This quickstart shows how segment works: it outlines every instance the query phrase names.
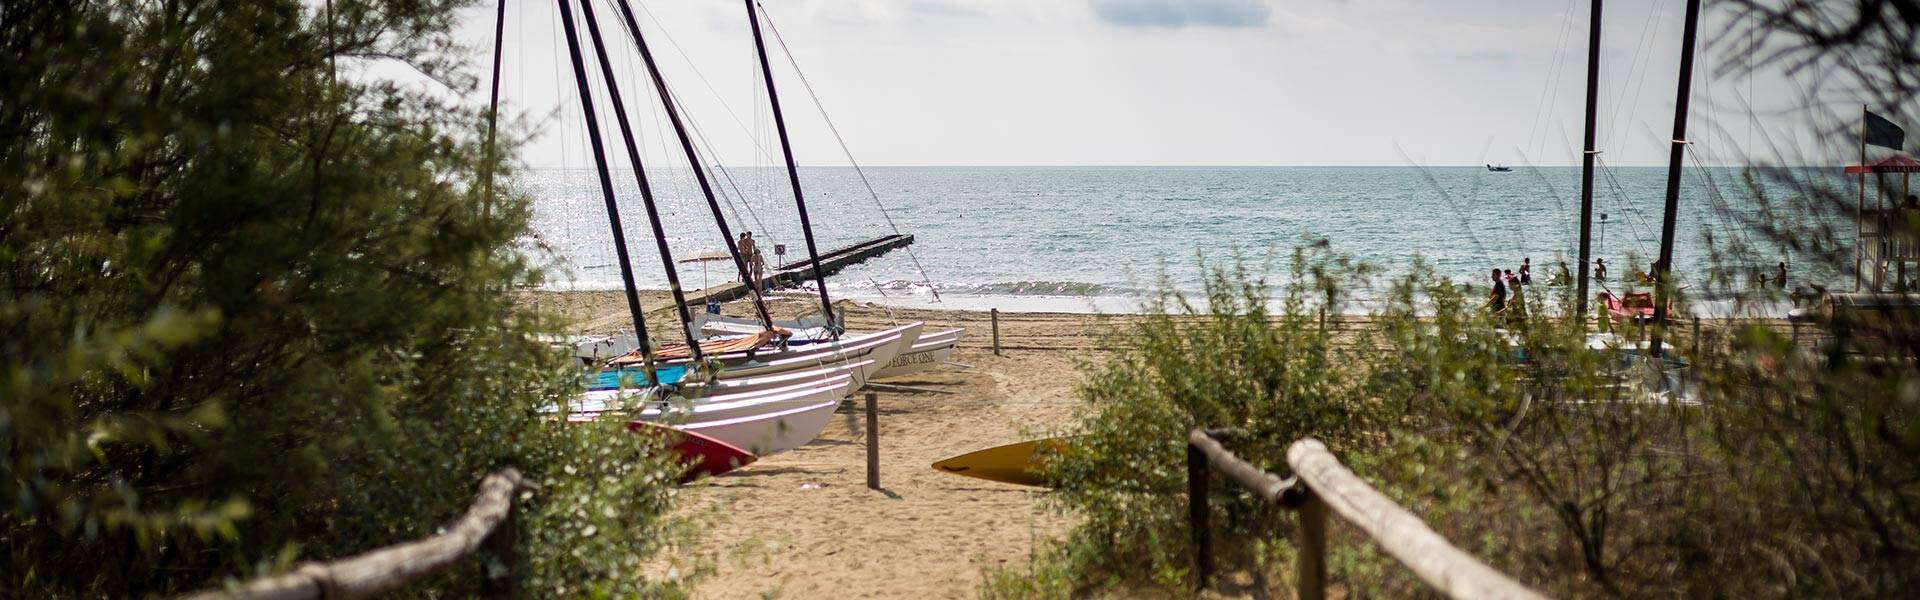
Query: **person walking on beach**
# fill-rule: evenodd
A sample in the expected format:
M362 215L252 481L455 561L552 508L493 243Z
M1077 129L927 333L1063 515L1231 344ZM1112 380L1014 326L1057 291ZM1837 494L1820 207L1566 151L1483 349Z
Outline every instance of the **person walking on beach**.
M1507 298L1507 288L1500 269L1496 268L1491 270L1492 290L1489 299L1490 312L1495 315L1499 315L1505 311Z
M1606 281L1607 268L1604 259L1595 259L1594 264L1594 268L1593 279L1597 281Z
M761 290L762 274L764 262L760 252L750 232L742 232L738 237L736 244L737 249L748 268L750 280L746 283L756 290Z
M1531 274L1530 257L1524 258L1519 272L1520 282L1523 285L1531 285Z

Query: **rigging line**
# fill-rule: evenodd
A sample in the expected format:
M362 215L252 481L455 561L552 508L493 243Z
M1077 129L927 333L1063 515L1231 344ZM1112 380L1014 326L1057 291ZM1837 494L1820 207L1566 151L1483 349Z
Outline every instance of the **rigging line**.
M581 2L581 8L603 81L636 182L645 207L651 234L655 239L656 245L692 360L696 363L702 362L704 358L672 255L647 176L623 96L620 92L612 62L608 57L606 45L590 2ZM643 355L651 350L642 346Z
M734 264L746 288L761 321L768 332L778 331L766 306L760 287L760 281L755 278L740 250L736 245L718 200L703 170L701 161L693 142L677 111L675 103L648 45L644 40L628 0L617 0L625 24L630 30L664 109L674 129L691 170L709 207L716 226Z
M645 4L641 4L640 9L649 19L660 33L676 51L694 74L713 95L716 101L737 125L745 132L751 133L737 115L724 100L725 96L719 93L716 89L695 64L688 53L684 50L661 22L650 10ZM759 138L752 138L751 141L760 152L768 152L759 142ZM611 4L612 0L602 0Z
M834 323L834 316L826 281L817 250L809 213L806 209L803 191L792 149L766 52L754 0L744 0L755 44L756 52L768 96L768 105L772 114L799 218L806 248L822 306L822 316L827 322L828 332L837 340L841 331Z
M1543 87L1536 104L1528 137L1522 149L1522 158L1533 152L1536 145L1534 141L1542 123L1547 118L1543 113L1549 91L1555 87L1563 58L1566 40L1569 34L1575 4L1574 0L1568 0L1567 6L1563 13L1563 20L1559 32L1553 57L1550 61L1548 74L1543 80Z
M896 235L900 235L900 230L879 198L877 193L832 120L828 115L818 95L797 62L765 7L761 4L761 15L773 37L794 69L795 73L849 162L890 228ZM930 279L917 255L910 246L904 248L936 302L940 301L939 292Z
M723 165L715 164L710 168L706 165L696 166L710 173L719 172L740 199L739 204L744 206L753 223L766 237L769 242L778 244L778 240L753 209L752 204L740 190L727 169ZM718 157L717 145L713 144L698 122L689 117L684 122L698 140L697 145L706 149L707 156ZM664 27L643 4L641 8L662 34L675 48L689 65L693 64L690 58L678 45ZM734 221L744 224L749 221L740 217L740 208L735 205L734 199L726 194L724 188L715 188L720 198L724 200L728 211L733 214ZM687 108L678 96L668 95L677 110L684 115L691 115ZM693 71L718 98L718 93L695 66ZM630 30L625 34L631 43L639 44ZM723 100L719 103L731 116L733 113ZM666 140L662 136L663 152L668 152L665 147ZM733 116L735 123L739 124L738 116ZM658 114L656 110L656 124L658 124ZM612 5L611 0L607 0L607 4Z
M1693 174L1697 183L1705 186L1707 199L1723 214L1722 224L1729 226L1739 243L1750 250L1754 247L1744 225L1736 220L1745 218L1736 213L1733 205L1720 190L1720 186L1697 153L1689 151L1686 156L1694 163Z
M1596 157L1596 170L1603 174L1615 199L1616 206L1626 205L1625 220L1634 231L1633 238L1637 249L1644 254L1646 250L1644 238L1646 237L1644 219L1638 215L1639 209L1619 182L1616 174L1611 166L1606 164L1604 160Z
M1649 51L1660 27L1665 22L1655 18L1665 6L1667 0L1658 0L1650 6L1646 19L1643 23L1642 32L1625 77L1632 85L1622 85L1608 120L1611 125L1609 129L1610 135L1607 141L1609 147L1620 147L1620 136L1628 129L1621 121L1624 114L1629 120L1633 111L1637 109L1647 73L1650 69L1653 53ZM1633 103L1628 104L1628 90L1631 86Z
M492 67L490 82L490 97L487 115L486 152L483 167L484 186L482 203L483 215L490 215L493 202L493 174L496 155L496 144L497 122L500 88L500 75L504 51L503 42L505 34L506 0L497 0L497 8Z
M730 171L723 165L716 162L705 167L711 178L715 172L720 175L714 179L724 179L739 199L738 204L744 208L754 224L764 234L768 243L779 243L772 230L767 227L753 208L751 201L738 187L735 183ZM705 148L708 156L715 157L719 155L717 147L713 144L696 121L690 118L685 121L689 129L693 131L698 141L698 145ZM744 225L748 221L739 216L740 209L736 207L734 197L726 194L724 188L716 188L720 196L724 200L735 221ZM673 101L682 114L687 114L687 109L676 96Z

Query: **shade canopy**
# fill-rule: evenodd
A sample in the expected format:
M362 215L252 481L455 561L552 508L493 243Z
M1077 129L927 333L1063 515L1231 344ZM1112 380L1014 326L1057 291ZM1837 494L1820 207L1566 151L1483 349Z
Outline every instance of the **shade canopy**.
M727 251L716 249L706 249L692 252L685 255L675 262L682 263L693 263L730 260L731 256Z
M1863 165L1850 165L1845 168L1845 173L1850 174L1879 173L1920 173L1920 162L1905 156L1894 156Z

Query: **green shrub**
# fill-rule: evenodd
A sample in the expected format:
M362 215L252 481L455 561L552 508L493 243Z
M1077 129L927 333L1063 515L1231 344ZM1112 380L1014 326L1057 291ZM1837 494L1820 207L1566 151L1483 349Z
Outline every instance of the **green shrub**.
M1073 432L1079 434L1047 462L1051 477L1058 482L1056 501L1087 518L1075 535L1075 543L1097 550L1079 575L1095 578L1101 571L1127 577L1146 576L1169 586L1185 576L1189 559L1185 518L1185 438L1193 427L1231 428L1235 448L1257 464L1280 465L1287 442L1310 435L1341 444L1369 444L1365 436L1395 419L1395 409L1363 394L1364 371L1349 366L1363 358L1331 342L1337 331L1322 329L1319 308L1337 311L1349 286L1356 285L1370 269L1317 248L1297 250L1290 259L1291 281L1276 302L1266 282L1250 279L1243 263L1231 268L1210 268L1201 300L1168 291L1153 300L1140 324L1107 343L1116 351L1107 364L1094 368L1079 392L1089 412ZM1228 493L1229 529L1240 532L1270 530L1283 516L1269 508Z
M514 243L527 231L527 197L512 190L509 166L483 149L483 117L420 92L347 75L366 61L399 60L460 92L473 82L457 71L451 29L460 1L307 3L286 0L224 3L25 3L1 9L0 150L0 437L0 585L19 594L114 596L176 592L285 568L296 560L342 556L430 534L466 509L482 476L505 465L519 467L537 487L525 496L525 581L546 593L672 591L642 581L635 567L676 528L657 517L670 496L672 469L615 426L564 427L535 412L577 387L559 357L528 335L559 325L515 308L510 290L539 281ZM437 580L456 595L481 579L469 569ZM502 182L490 196L478 177L490 170Z
M1036 553L1033 566L990 571L982 593L989 597L1058 597L1094 594L1182 594L1191 581L1183 445L1191 426L1232 427L1225 445L1255 464L1285 475L1284 449L1302 436L1322 438L1349 468L1472 555L1552 595L1874 596L1911 588L1919 571L1920 431L1916 370L1906 352L1920 329L1898 319L1867 332L1859 325L1823 334L1815 351L1760 321L1714 322L1699 346L1681 329L1666 332L1669 347L1687 366L1656 369L1630 344L1594 350L1583 323L1538 310L1523 320L1487 316L1480 294L1418 265L1390 281L1361 332L1320 333L1308 301L1344 270L1302 267L1338 262L1317 249L1297 253L1291 280L1271 315L1266 287L1239 269L1213 272L1203 306L1167 293L1139 325L1113 340L1113 360L1093 368L1081 391L1088 412L1069 433L1081 434L1046 464L1059 483L1053 501L1085 520L1065 539ZM1230 589L1286 587L1292 561L1290 517L1215 478L1214 551ZM1334 525L1329 565L1334 584L1351 594L1405 596L1426 589L1372 542L1345 525ZM1570 292L1529 290L1572 306ZM1686 384L1684 395L1661 386L1677 373ZM1622 328L1628 339L1651 332Z

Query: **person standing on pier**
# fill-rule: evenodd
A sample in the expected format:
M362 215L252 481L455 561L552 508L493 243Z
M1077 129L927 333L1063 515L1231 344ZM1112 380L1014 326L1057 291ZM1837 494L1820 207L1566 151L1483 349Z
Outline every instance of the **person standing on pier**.
M747 264L749 270L751 281L745 282L756 290L764 291L762 286L764 263L762 255L754 241L750 231L741 233L735 243L742 258Z

